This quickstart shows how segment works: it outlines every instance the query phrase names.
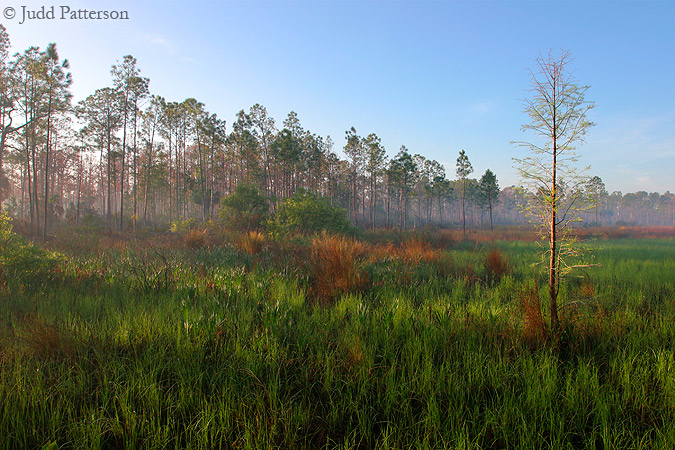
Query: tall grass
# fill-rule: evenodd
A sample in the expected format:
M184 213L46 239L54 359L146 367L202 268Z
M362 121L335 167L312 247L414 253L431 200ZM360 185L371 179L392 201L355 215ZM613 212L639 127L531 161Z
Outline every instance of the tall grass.
M365 273L362 269L363 259L367 246L354 240L338 236L323 235L312 240L311 257L311 269L312 273L310 293L323 306L333 303L337 296L358 291L364 288L368 281Z
M535 312L539 303L531 265L536 259L536 246L530 242L491 242L482 247L438 250L430 244L363 243L321 235L305 250L299 242L251 253L232 246L196 249L135 247L131 244L58 262L39 274L12 281L0 303L0 440L7 449L39 448L55 442L58 448L202 448L270 449L458 448L481 449L588 448L605 449L672 448L675 443L675 290L673 284L675 244L672 240L595 242L597 266L568 281L561 294L568 326L557 342L542 339L546 310ZM508 269L501 277L489 275L488 262L490 248L497 248ZM158 273L167 273L171 282L160 285L149 282ZM318 302L317 292L327 292L326 302Z

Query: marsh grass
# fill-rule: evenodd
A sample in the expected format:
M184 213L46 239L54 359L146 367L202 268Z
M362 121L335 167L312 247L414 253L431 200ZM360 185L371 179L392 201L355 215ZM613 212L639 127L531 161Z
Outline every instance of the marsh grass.
M522 332L523 340L532 347L536 347L542 345L547 335L547 331L542 312L540 294L537 281L532 285L526 285L520 294L521 307L522 309L523 323Z
M367 246L352 239L324 234L312 240L311 255L311 283L309 293L319 304L326 306L332 304L337 296L363 290L369 281L366 274L362 269L363 261Z
M595 244L597 265L578 278L569 279L561 293L566 327L558 340L544 336L546 309L541 310L532 265L537 256L534 242L504 241L439 250L417 243L402 251L404 240L373 258L388 243L366 244L323 235L313 247L303 242L272 244L256 255L234 246L187 249L125 243L91 255L72 256L37 273L10 280L0 308L0 440L7 449L42 448L53 443L61 449L77 448L372 449L500 449L610 449L671 448L675 445L675 286L674 241L603 241ZM510 269L499 278L489 274L485 262L488 248L499 248ZM324 304L314 300L315 278L325 265L327 269L331 301ZM165 272L171 275L171 283L143 282ZM364 272L369 285L354 288Z
M508 259L499 248L493 248L488 249L485 255L483 264L485 269L486 277L486 281L489 283L493 283L499 281L503 276L507 275L510 271Z
M260 253L264 248L266 243L266 239L264 234L258 231L249 231L241 236L238 241L238 245L242 250L251 255L256 255Z

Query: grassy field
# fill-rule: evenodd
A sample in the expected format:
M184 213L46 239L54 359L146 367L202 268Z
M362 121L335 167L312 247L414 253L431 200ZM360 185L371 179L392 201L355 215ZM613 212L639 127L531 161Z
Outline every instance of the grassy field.
M6 449L166 449L323 449L675 449L675 241L671 239L603 239L587 242L597 265L575 273L562 287L564 332L552 337L546 331L546 312L539 309L537 254L536 242L515 240L459 242L447 237L366 234L359 242L327 236L278 244L254 233L211 248L199 236L161 237L116 241L84 235L53 245L57 253L27 246L6 234L0 268L0 441Z

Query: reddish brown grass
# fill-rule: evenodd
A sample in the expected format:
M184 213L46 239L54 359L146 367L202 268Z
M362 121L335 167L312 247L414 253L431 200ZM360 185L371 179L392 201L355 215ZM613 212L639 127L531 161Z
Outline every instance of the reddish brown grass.
M361 264L367 248L365 244L342 237L324 234L312 241L310 261L311 278L310 297L323 306L332 304L339 295L362 290L367 283L367 277L361 270Z
M364 360L364 353L362 348L360 339L357 337L348 340L343 343L345 354L344 362L347 366L351 368L360 367Z
M507 257L502 252L499 248L492 248L485 254L483 263L486 271L487 282L490 283L498 282L503 276L508 274L510 270Z
M459 236L449 230L439 230L439 232L435 235L435 239L433 240L433 244L436 248L441 249L446 249L451 247L453 243L457 242L459 240Z
M440 250L434 249L430 243L419 238L411 238L404 241L399 245L389 244L381 244L368 247L369 261L376 261L386 259L391 259L398 260L406 264L413 265L423 262L433 263L439 260L442 255Z
M460 273L461 272L464 279L469 285L473 285L476 281L480 281L478 276L477 278L473 268L472 264L468 264L464 269L460 269Z
M635 239L648 238L652 239L667 238L671 238L675 237L675 226L606 226L602 227L577 228L571 231L576 237L583 238L620 239L626 238L629 239Z
M22 320L22 326L19 335L19 341L25 344L24 352L40 359L62 359L72 357L75 353L75 349L73 340L69 333L61 327L38 318L34 317L29 317Z
M596 291L595 290L595 286L591 280L585 280L578 289L578 296L583 299L587 300L594 299Z
M238 247L242 250L251 255L256 255L260 253L265 247L266 241L264 234L260 232L256 231L251 231L239 237L238 243Z
M440 251L433 249L429 243L418 238L414 238L405 241L397 250L397 256L404 262L412 264L417 264L420 262L433 262L438 260L441 255Z
M207 243L206 235L206 231L204 230L191 229L185 234L183 238L185 245L189 248L193 249L197 249L205 247Z
M527 286L521 293L520 297L523 316L523 323L522 336L523 340L531 346L536 346L540 344L544 341L545 333L545 326L541 310L539 291L537 282L532 286Z

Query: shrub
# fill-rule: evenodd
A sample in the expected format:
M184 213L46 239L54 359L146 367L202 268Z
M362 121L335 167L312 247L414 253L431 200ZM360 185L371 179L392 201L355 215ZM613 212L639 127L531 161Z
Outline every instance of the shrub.
M269 205L266 198L260 193L256 187L245 184L238 184L235 189L234 193L222 199L219 214L221 221L229 227L241 231L249 231L259 229L268 216Z
M0 212L0 282L5 282L11 280L25 282L38 280L42 276L48 273L60 259L56 253L48 252L27 242L12 231L12 226L9 218L4 212Z
M12 230L11 218L4 212L0 210L0 244L2 244L2 248L5 248L6 246L14 244L18 240L18 236L15 235Z
M296 234L310 235L325 231L334 234L348 233L351 229L347 217L347 210L331 205L329 199L301 190L281 204L276 212L267 223L267 228L271 236L276 238Z
M171 222L170 231L173 233L184 234L194 228L197 224L197 219L193 218L182 220L176 220Z

